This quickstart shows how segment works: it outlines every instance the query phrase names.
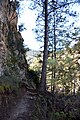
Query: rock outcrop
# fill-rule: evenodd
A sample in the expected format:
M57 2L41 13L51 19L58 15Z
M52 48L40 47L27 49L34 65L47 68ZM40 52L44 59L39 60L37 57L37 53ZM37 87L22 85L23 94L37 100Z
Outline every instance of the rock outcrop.
M26 79L25 75L27 72L27 62L25 58L25 50L23 44L23 39L20 33L17 29L18 13L17 15L16 8L18 3L13 1L7 0L0 0L0 77L5 75L6 76L10 75L15 76L15 75L20 79Z

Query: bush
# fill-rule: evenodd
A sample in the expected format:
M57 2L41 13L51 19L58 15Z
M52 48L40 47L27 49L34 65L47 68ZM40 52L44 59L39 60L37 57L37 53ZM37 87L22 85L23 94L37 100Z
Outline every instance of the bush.
M19 81L17 77L15 76L10 76L12 75L8 76L3 75L3 76L0 77L0 91L4 92L4 89L9 90L11 90L18 89L18 85Z

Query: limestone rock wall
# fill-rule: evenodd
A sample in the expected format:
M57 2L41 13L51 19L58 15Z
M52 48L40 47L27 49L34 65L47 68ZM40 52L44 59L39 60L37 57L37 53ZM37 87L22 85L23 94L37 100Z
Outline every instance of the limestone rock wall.
M20 78L20 79L24 79L26 78L25 75L27 72L27 62L25 58L25 50L23 44L23 39L19 31L17 31L17 26L18 16L16 10L16 2L15 2L8 0L0 0L0 76L5 75L13 74L13 75L17 74Z

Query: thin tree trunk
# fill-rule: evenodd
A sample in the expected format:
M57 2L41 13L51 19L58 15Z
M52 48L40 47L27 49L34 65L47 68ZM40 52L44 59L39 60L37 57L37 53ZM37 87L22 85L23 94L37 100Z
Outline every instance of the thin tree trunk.
M54 60L56 60L56 36L55 29L56 31L55 26L56 28L55 23L55 11L54 13ZM55 89L55 84L56 72L56 65L54 65L53 73L53 77L54 81L53 82L53 93Z
M74 85L73 92L75 96L76 85L76 83L75 85L76 81L74 77Z
M51 85L51 93L53 90L53 85L54 73L54 69L52 64L52 72ZM54 56L54 50L53 49L54 49L53 45L54 43L54 39L52 42L52 60L55 58L53 58Z
M44 5L45 3L44 7L45 5L44 11L45 9L45 27L44 40L44 47L43 60L42 71L41 80L40 87L40 91L43 91L43 93L46 89L46 71L47 65L48 51L48 0L45 0Z

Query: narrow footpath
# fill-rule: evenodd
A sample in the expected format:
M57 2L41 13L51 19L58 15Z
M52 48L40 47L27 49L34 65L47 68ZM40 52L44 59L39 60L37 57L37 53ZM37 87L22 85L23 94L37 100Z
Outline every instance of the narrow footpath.
M31 120L32 115L34 111L35 103L35 99L37 98L33 95L32 95L27 91L24 95L24 97L23 95L21 99L17 104L17 105L13 107L11 111L9 113L9 117L5 120Z

